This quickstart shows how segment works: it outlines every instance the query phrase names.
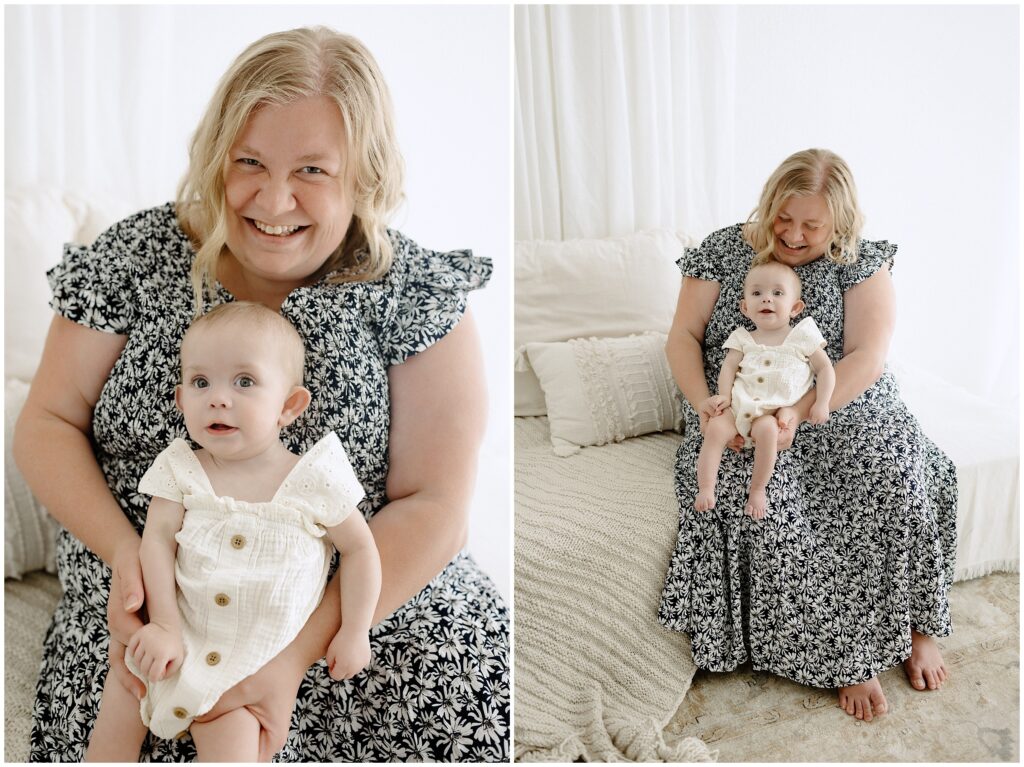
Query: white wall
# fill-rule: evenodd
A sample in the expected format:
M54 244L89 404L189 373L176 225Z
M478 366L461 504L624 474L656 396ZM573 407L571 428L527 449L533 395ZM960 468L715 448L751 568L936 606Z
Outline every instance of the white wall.
M243 6L62 6L5 8L5 188L49 183L100 197L124 199L138 209L171 200L187 163L187 142L222 72L246 45L268 32L320 23L359 37L373 52L389 84L395 105L399 140L407 165L407 204L392 223L424 246L439 250L468 247L495 260L495 272L489 287L470 299L484 342L491 408L471 521L470 549L506 596L511 596L510 410L511 285L510 174L510 9L498 6ZM60 253L45 253L33 267L43 271L59 259Z
M1014 412L1018 401L1020 214L1019 183L1019 9L1014 6L873 6L745 6L738 9L736 85L736 173L731 223L747 216L772 169L790 152L815 145L830 148L844 157L853 169L867 221L865 236L899 243L894 271L898 308L897 330L890 357L926 368L982 396L1008 398Z

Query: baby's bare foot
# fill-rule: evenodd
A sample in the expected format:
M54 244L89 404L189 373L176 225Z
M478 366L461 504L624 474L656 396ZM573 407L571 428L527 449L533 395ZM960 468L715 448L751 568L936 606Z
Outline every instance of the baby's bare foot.
M912 630L912 654L904 663L904 668L909 681L913 687L919 690L937 690L941 687L947 676L941 653L935 640L931 637Z
M860 684L839 688L839 707L844 709L850 715L865 721L872 721L873 717L883 715L887 710L887 704L879 680L875 677L868 681Z
M695 510L700 511L705 511L714 508L715 504L715 500L714 489L710 490L702 490L698 492L694 506Z
M766 513L767 503L766 490L757 490L751 489L745 509L745 513L753 518L758 520L763 519Z

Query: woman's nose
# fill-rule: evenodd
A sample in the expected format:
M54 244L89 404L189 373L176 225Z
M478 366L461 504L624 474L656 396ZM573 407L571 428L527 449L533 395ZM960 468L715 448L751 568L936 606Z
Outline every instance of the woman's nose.
M291 211L295 206L295 201L289 178L276 178L268 177L261 186L258 197L261 208L268 213L268 217L275 216Z

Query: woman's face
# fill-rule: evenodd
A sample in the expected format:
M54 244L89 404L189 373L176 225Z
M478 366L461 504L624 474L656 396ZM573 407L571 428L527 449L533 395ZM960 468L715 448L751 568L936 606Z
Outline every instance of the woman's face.
M285 105L267 105L255 110L229 151L224 174L228 224L226 244L246 277L292 288L304 284L339 247L352 219L354 207L353 171L347 157L344 121L335 103L325 96L305 98Z
M773 223L773 231L776 239L775 256L781 262L790 266L797 266L811 262L824 255L827 244L833 233L833 219L825 199L819 195L791 197L783 204Z

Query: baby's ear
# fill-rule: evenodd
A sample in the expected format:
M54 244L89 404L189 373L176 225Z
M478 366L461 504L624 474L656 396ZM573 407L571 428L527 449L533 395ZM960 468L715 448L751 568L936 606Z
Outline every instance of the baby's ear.
M791 317L795 317L803 311L805 307L805 303L801 300L798 299L794 304L791 314Z
M311 394L305 387L299 386L294 386L290 392L283 405L281 414L278 420L278 425L282 428L289 425L301 415L309 405L311 401Z
M176 408L179 412L183 412L181 404L181 398L182 384L175 385L174 394L175 404Z

